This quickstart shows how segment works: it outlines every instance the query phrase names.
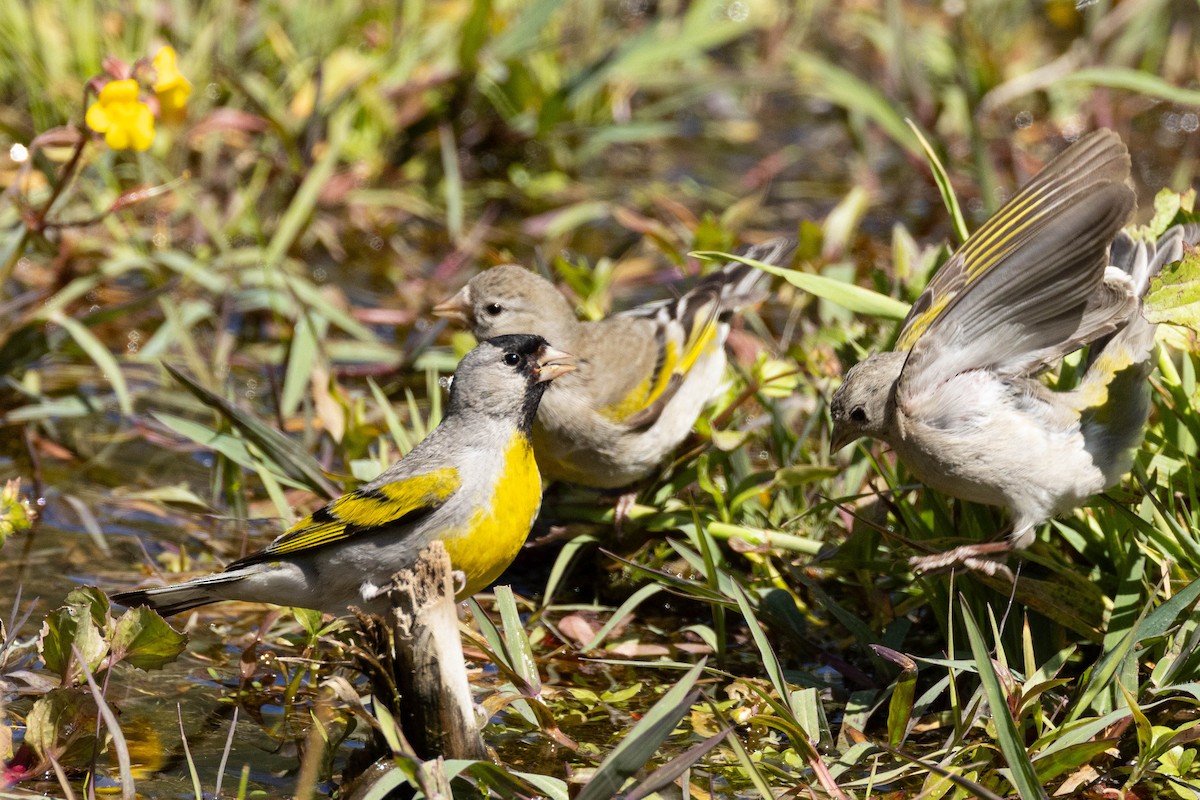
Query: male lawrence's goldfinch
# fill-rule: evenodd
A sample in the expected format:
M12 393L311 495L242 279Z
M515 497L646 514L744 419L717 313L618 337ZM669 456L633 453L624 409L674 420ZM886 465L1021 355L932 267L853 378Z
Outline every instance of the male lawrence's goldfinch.
M524 329L542 335L577 356L577 370L550 386L541 405L533 433L535 453L544 478L604 489L619 489L647 476L682 442L721 381L726 362L724 347L732 312L761 298L757 286L764 273L739 263L729 263L677 299L649 303L598 321L580 321L566 298L546 279L518 265L496 266L472 278L456 295L433 308L435 314L461 322L479 339ZM776 239L746 251L746 257L772 264L786 263L795 248L794 241Z
M264 549L229 565L224 571L171 586L114 594L114 601L128 606L147 605L169 615L218 600L236 600L313 608L344 615L349 605L380 611L392 574L410 564L433 539L444 542L457 578L461 578L460 599L486 588L511 562L526 539L540 506L542 488L530 441L530 430L540 401L549 382L573 370L574 359L536 335L504 335L483 342L466 355L456 370L444 420L408 454L372 481L307 516Z
M984 557L1031 544L1037 524L1074 508L1118 482L1132 465L1133 451L1142 440L1150 406L1149 375L1156 327L1141 317L1141 300L1149 281L1165 264L1182 257L1182 240L1200 236L1195 226L1172 228L1156 242L1136 242L1120 229L1135 206L1128 151L1113 131L1102 131L1086 136L1062 153L979 229L937 273L903 322L896 351L874 355L852 368L831 400L832 446L835 450L864 435L884 440L922 483L951 496L1010 509L1014 530L1007 541L969 545L912 562L922 570L961 564L993 573L1003 566ZM1056 393L1035 376L1083 345L1091 345L1089 363L1076 388Z

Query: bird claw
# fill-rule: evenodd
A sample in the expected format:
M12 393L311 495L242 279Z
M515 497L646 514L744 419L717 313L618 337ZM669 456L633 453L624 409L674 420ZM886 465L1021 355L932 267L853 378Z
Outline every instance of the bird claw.
M909 565L917 574L934 574L959 567L982 573L990 577L1000 577L1010 581L1016 580L1011 570L1004 562L1004 557L1012 548L1011 544L1006 541L961 546L945 552L926 556L909 558Z
M467 585L467 577L464 571L460 570L451 570L451 576L453 591L456 597L464 591Z
M622 494L618 497L614 507L613 525L615 534L619 539L623 530L624 524L629 521L631 513L637 501L637 492L631 491Z

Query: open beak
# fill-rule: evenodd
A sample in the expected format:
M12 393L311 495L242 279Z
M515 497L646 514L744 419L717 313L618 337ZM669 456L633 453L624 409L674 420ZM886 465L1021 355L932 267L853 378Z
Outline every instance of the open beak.
M570 354L545 344L539 352L537 360L537 382L544 382L552 380L576 369L577 359Z
M436 316L451 319L465 325L470 324L470 314L471 310L469 288L465 285L458 293L434 306L431 312Z

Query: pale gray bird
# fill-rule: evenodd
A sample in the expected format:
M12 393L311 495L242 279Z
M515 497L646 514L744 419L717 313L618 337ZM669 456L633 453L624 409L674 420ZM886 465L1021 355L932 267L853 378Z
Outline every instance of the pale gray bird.
M574 358L537 336L522 334L497 337L481 343L465 356L455 372L446 413L440 424L407 455L372 481L304 518L263 550L230 564L224 571L170 586L114 594L113 600L127 606L148 605L167 615L221 600L274 603L345 614L350 604L379 612L393 573L414 563L420 552L435 539L443 541L460 584L457 594L460 599L486 588L511 562L524 543L541 504L542 486L529 435L538 405L549 383L574 369Z
M1117 483L1132 465L1133 451L1142 440L1150 405L1149 375L1155 328L1141 316L1141 297L1162 266L1181 257L1183 239L1197 239L1195 226L1172 228L1156 242L1137 242L1120 230L1135 206L1128 151L1114 132L1098 131L1070 146L974 233L933 278L904 321L895 351L874 355L852 368L831 400L834 450L866 435L887 442L913 474L927 486L957 498L1008 508L1014 525L1007 541L969 545L913 562L921 570L960 564L994 573L1000 566L982 557L1029 546L1039 523L1072 509ZM1056 393L1036 376L1083 345L1091 345L1089 364L1076 388Z
M605 489L622 488L651 474L682 441L720 384L726 363L724 348L732 312L763 297L758 285L765 274L741 263L729 263L677 299L649 303L598 321L580 321L566 298L546 279L518 265L502 265L484 271L471 279L457 294L436 306L433 313L461 322L479 339L523 330L539 334L577 356L578 369L550 386L539 410L533 436L536 458L545 478ZM789 260L796 244L788 239L776 239L748 250L744 256L777 266Z

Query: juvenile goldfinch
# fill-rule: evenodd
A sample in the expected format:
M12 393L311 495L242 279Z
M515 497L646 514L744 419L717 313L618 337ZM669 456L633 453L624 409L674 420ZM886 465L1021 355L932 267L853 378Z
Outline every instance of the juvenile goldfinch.
M739 263L730 263L679 298L646 304L598 321L579 321L567 299L547 280L516 264L493 267L472 278L457 294L433 308L435 314L462 322L479 340L521 329L537 333L570 351L578 360L576 371L551 386L540 407L533 433L535 453L544 478L604 489L622 488L649 475L686 437L703 408L718 388L726 363L724 348L732 312L760 298L757 286L764 273ZM771 264L784 264L794 251L794 241L776 239L747 251L745 256Z
M230 564L224 571L168 587L117 593L112 599L126 606L147 605L169 615L223 599L306 607L343 615L351 604L380 611L391 575L409 565L433 539L444 542L454 571L461 579L460 600L488 586L508 566L524 543L541 503L542 485L532 452L530 432L537 408L549 382L573 370L574 358L531 334L504 335L483 342L466 355L455 372L443 421L405 457L375 479L306 517L262 550Z
M895 351L874 355L852 368L831 400L832 446L835 450L864 435L883 440L923 484L957 498L1008 508L1014 527L1007 541L969 545L913 562L921 570L960 564L993 573L1003 566L983 557L1029 546L1039 523L1073 508L1117 483L1132 465L1133 451L1142 440L1150 406L1149 375L1156 328L1141 316L1141 299L1151 278L1166 264L1182 257L1182 240L1200 235L1195 226L1171 229L1156 242L1137 242L1120 230L1135 206L1128 151L1114 132L1102 131L1086 136L1062 153L966 241L930 282L904 321ZM1089 363L1076 389L1052 391L1036 376L1082 345L1091 345Z

